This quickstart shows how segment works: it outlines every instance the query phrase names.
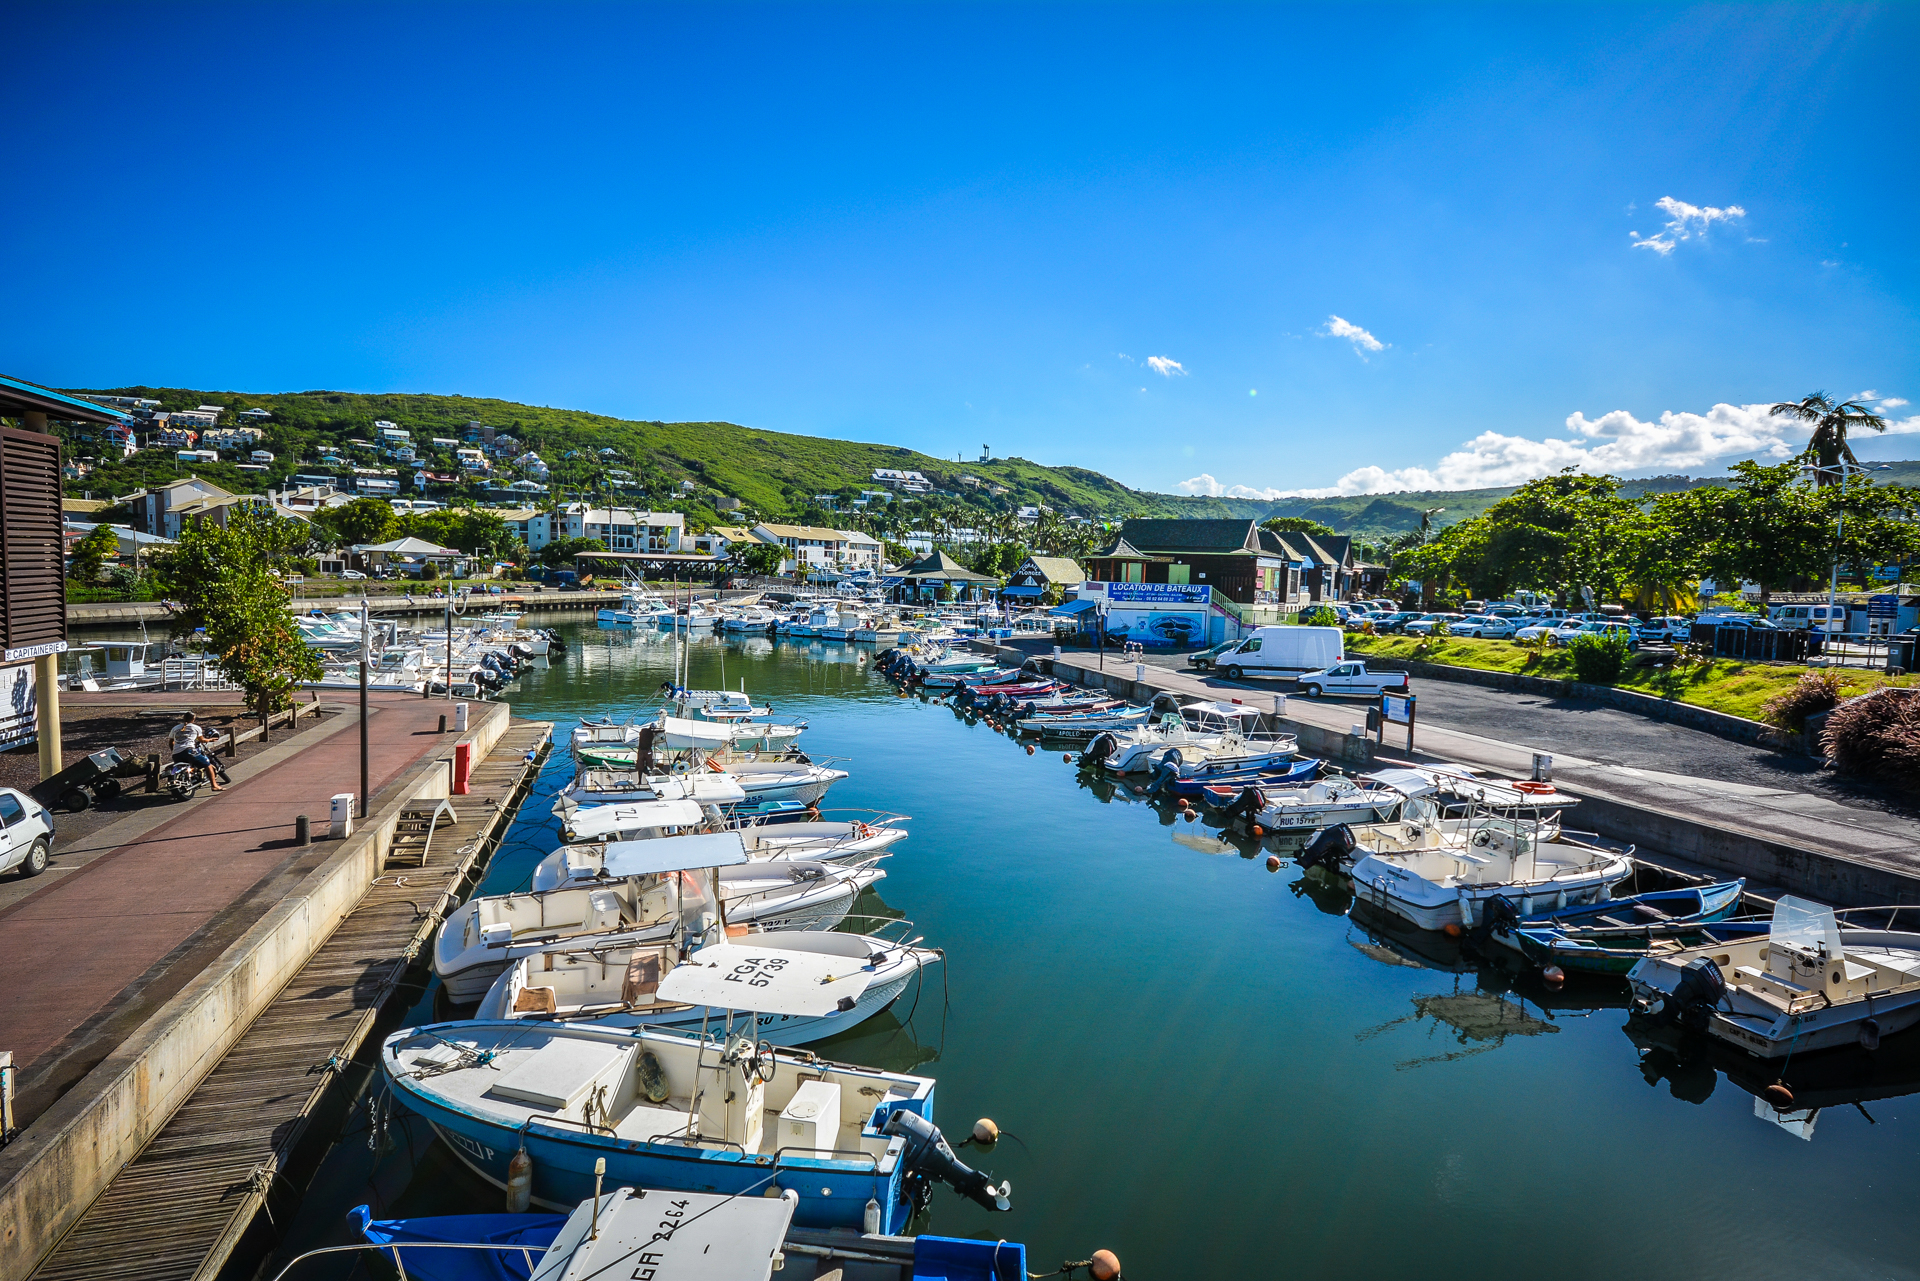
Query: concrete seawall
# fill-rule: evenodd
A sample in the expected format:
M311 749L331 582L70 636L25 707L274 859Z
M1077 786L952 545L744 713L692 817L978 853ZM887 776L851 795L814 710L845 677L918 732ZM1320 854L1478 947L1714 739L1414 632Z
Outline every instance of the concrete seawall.
M0 1153L0 1277L24 1277L184 1102L258 1016L360 901L382 866L402 810L417 800L450 795L453 743L444 753L416 763L394 787L392 797L286 896ZM471 743L477 759L483 757L508 727L512 709L505 703L485 704L477 724L456 742Z

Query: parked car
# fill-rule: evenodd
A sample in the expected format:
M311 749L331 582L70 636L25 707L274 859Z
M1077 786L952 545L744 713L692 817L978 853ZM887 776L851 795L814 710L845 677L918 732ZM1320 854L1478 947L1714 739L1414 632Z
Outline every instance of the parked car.
M1450 631L1458 624L1466 619L1467 615L1459 613L1443 612L1426 614L1405 624L1401 630L1408 635L1430 635L1439 623L1446 622Z
M1514 619L1504 616L1487 614L1483 615L1470 615L1459 623L1450 625L1450 631L1455 635L1461 635L1479 639L1509 639L1520 629Z
M1654 616L1639 625L1638 634L1642 643L1678 643L1691 638L1692 619L1681 616Z
M0 872L17 869L23 878L36 876L47 869L55 828L51 813L27 795L12 788L0 788Z
M1369 672L1362 661L1347 661L1332 665L1322 670L1302 674L1298 679L1299 688L1309 698L1320 698L1323 694L1360 695L1375 698L1388 689L1404 693L1409 682L1405 672Z
M1400 632L1409 623L1427 616L1421 611L1398 611L1373 618L1376 633L1389 634Z
M344 580L365 580L368 576L360 571L348 569L343 571L339 576Z
M1580 635L1620 635L1625 637L1630 650L1638 649L1639 639L1635 628L1629 623L1617 620L1584 621L1564 636L1556 636L1556 643L1565 644Z
M1192 653L1186 658L1189 665L1200 670L1212 670L1215 666L1215 661L1218 655L1239 645L1239 640L1232 640Z

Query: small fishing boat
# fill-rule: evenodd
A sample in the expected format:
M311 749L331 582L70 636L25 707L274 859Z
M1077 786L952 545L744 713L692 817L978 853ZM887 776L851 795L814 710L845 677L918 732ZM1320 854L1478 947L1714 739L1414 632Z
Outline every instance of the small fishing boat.
M1612 886L1632 875L1631 847L1607 847L1598 836L1569 834L1535 820L1515 820L1482 814L1449 831L1432 822L1370 825L1350 875L1356 898L1402 917L1423 929L1472 928L1480 921L1486 902L1498 896L1519 904L1523 916L1607 899Z
M846 867L805 860L751 861L739 833L727 832L612 843L603 852L600 874L590 881L568 882L549 890L474 897L448 915L435 939L432 962L450 997L461 1004L479 1000L512 958L563 940L689 941L704 938L730 923L776 929L830 929L843 919L860 891L886 875L871 862Z
M1920 1022L1920 932L1844 927L1833 908L1791 895L1779 898L1766 934L1646 955L1627 974L1638 1011L1700 1030L1756 1056L1769 1059L1854 1044L1873 1050L1884 1037ZM1879 913L1895 909L1854 909Z
M797 1195L741 1197L679 1191L646 1191L624 1186L604 1186L568 1214L480 1214L373 1220L366 1205L349 1212L360 1234L409 1281L585 1281L639 1275L652 1278L714 1278L729 1281L768 1281L783 1262L782 1245L790 1228Z
M380 1065L396 1101L425 1119L471 1171L505 1191L513 1178L530 1179L530 1201L557 1210L594 1195L597 1169L613 1184L752 1197L776 1188L797 1194L796 1224L898 1233L939 1181L988 1209L1008 1209L1010 1190L960 1162L931 1119L934 1080L779 1051L754 1033L755 1018L725 1021L708 1036L518 1020L447 1022L394 1032L381 1046ZM763 958L749 944L725 943L704 949L660 980L659 998L676 1003L745 1009L744 1013L823 1016L864 994L870 976L836 957Z
M534 869L529 888L540 891L600 878L608 846L629 841L655 839L724 828L729 821L713 807L703 808L687 800L600 807L580 812L562 834L568 843L548 854ZM826 863L859 863L875 858L908 835L906 829L891 824L905 821L904 816L890 816L871 822L806 821L737 827L750 860L798 859Z
M1127 732L1143 724L1151 713L1151 708L1125 706L1096 711L1073 712L1051 715L1037 714L1020 719L1014 723L1021 735L1061 738L1081 738L1095 740L1106 734Z
M514 959L484 996L475 1012L476 1019L554 1019L613 1027L647 1027L696 1033L715 1020L725 1020L727 1010L667 1001L658 992L660 981L679 964L679 949L672 944L590 941L551 948ZM848 1008L835 1008L821 1015L764 1013L756 1015L757 1035L782 1046L799 1046L846 1031L893 1005L920 969L941 959L939 951L865 935L835 931L766 931L731 939L771 962L801 956L834 959L869 975L867 987Z
M1626 974L1638 960L1659 945L1661 950L1689 947L1734 937L1732 933L1703 934L1700 927L1726 920L1740 905L1745 879L1615 898L1600 903L1522 917L1518 906L1506 898L1490 900L1482 923L1488 939L1518 952L1538 967L1550 964L1597 973Z

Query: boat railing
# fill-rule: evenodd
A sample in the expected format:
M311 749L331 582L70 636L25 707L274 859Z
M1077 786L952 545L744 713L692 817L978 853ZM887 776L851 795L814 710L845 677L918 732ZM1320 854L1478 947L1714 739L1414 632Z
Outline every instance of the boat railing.
M916 924L911 918L848 913L841 922L879 922L875 926L857 931L860 937L871 938L898 946L909 946L908 936L916 929ZM884 932L889 929L897 930L899 937L890 939Z
M273 1276L272 1281L282 1281L302 1262L325 1255L362 1251L391 1252L401 1277L408 1275L400 1258L400 1250L442 1249L463 1250L482 1250L509 1254L517 1252L523 1255L530 1273L537 1262L532 1247L494 1243L424 1242L365 1243L320 1247L306 1251L290 1260L280 1271ZM543 1246L539 1253L544 1255L546 1251Z
M595 1122L573 1118L558 1114L547 1114L529 1118L527 1127L536 1122L548 1124L557 1124L579 1126L591 1133L603 1133L610 1137L618 1137L617 1132L611 1127Z

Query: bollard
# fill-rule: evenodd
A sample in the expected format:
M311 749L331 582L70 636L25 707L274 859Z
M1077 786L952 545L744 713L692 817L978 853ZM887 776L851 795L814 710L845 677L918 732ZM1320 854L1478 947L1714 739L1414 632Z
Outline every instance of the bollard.
M147 771L144 791L149 794L157 793L159 780L160 766L159 753L150 753L147 758Z
M225 754L230 758L234 758L237 754L237 734L230 724L227 734L225 746Z
M438 719L438 733L443 734L447 731L447 717L443 712Z
M304 847L311 845L310 822L309 815L301 814L296 817L294 842L296 846Z
M468 795L470 791L470 777L473 745L469 742L463 742L456 745L455 749L451 792L455 795Z
M468 730L469 722L468 704L464 702L454 704L454 727L456 732L464 733Z

